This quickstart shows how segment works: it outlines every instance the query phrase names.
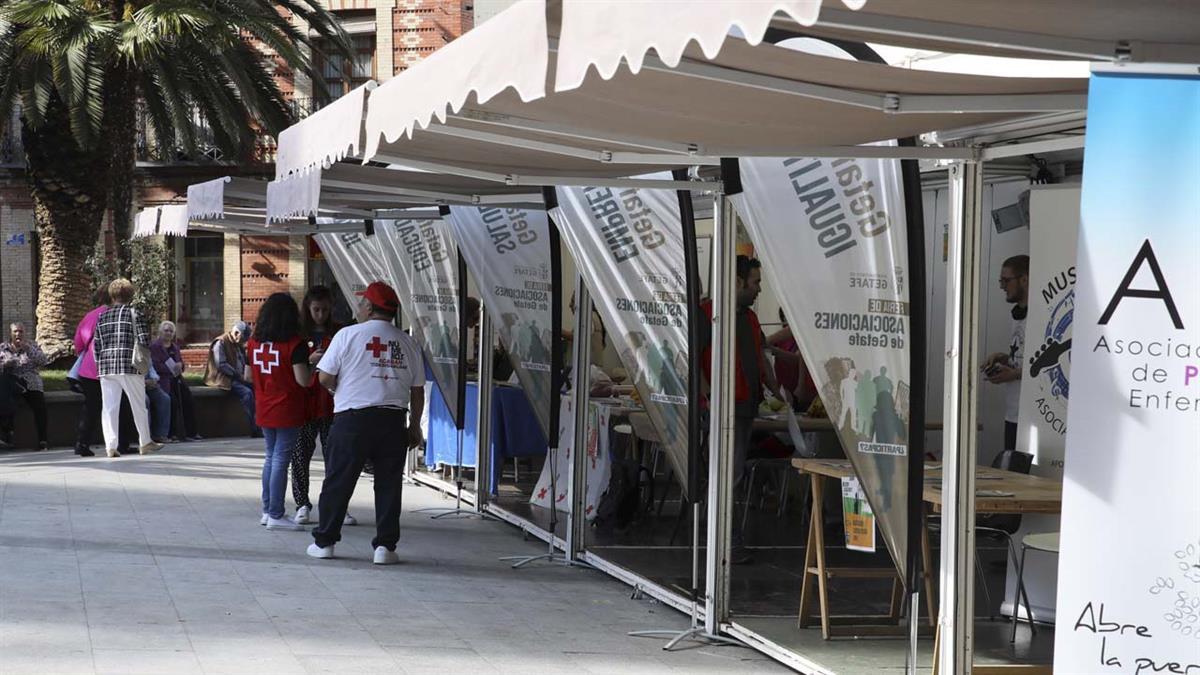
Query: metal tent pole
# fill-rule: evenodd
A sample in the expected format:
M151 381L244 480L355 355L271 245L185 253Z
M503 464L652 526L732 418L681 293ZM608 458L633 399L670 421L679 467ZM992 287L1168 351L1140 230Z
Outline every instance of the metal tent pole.
M487 311L481 305L478 346L478 398L476 430L477 448L477 458L475 478L476 511L483 514L491 497L491 456L490 452L491 428L491 411L493 368L493 325Z
M575 282L576 312L574 331L574 355L572 368L574 425L573 444L570 455L571 465L571 477L568 490L570 508L566 540L565 555L570 560L578 560L584 551L586 531L586 518L587 470L588 456L587 449L590 389L590 348L592 325L592 316L590 296L582 275L577 275Z
M511 563L512 568L517 569L539 560L569 566L592 567L588 563L576 557L558 554L555 547L558 514L556 505L557 485L557 462L556 458L559 442L561 392L563 384L562 323L562 254L559 224L550 216L549 239L552 286L551 303L552 320L551 333L551 393L547 456L549 467L551 492L548 546L547 553L528 556L506 556L499 559ZM543 187L543 201L548 215L557 205L557 196L554 187ZM568 530L573 522L568 515Z
M949 255L947 266L947 360L945 376L943 478L943 521L941 547L942 551L938 658L943 672L970 675L973 659L975 512L975 469L977 462L977 437L976 433L979 377L979 322L982 216L981 210L982 166L974 161L950 166L950 200Z
M664 651L670 651L686 639L706 644L742 645L739 641L709 632L701 623L702 611L700 607L701 521L703 499L700 495L699 469L700 465L700 407L698 403L701 397L699 355L693 345L700 345L700 285L696 245L695 216L690 192L678 191L684 248L684 261L687 291L689 363L688 368L688 450L686 494L681 501L680 509L689 504L692 512L691 575L688 611L691 625L685 630L645 630L628 632L632 637L668 638L663 647ZM677 170L673 175L677 181L687 177L687 170ZM727 171L723 171L723 179L728 179Z
M707 549L706 564L706 605L705 628L709 635L718 635L721 624L728 618L729 604L730 560L733 487L734 401L734 371L730 366L735 342L735 268L736 230L729 202L721 190L715 194L713 220L713 331L711 363L710 422Z

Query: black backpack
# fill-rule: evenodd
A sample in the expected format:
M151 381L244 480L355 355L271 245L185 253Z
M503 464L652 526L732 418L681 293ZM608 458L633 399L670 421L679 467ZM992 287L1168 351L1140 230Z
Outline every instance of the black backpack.
M593 524L596 528L607 528L624 529L634 522L653 505L655 488L654 479L649 470L636 461L628 459L618 459L613 462L608 487L599 502Z

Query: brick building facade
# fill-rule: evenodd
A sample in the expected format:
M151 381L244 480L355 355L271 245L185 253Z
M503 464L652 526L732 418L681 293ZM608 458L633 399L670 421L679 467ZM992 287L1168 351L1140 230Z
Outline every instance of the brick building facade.
M262 302L273 292L286 291L300 298L309 285L333 282L327 266L314 254L307 238L208 234L170 241L175 261L175 288L170 317L178 323L182 340L201 345L239 319L253 321ZM323 0L323 4L338 16L352 40L354 57L348 64L340 55L318 62L331 91L322 97L307 78L279 69L279 83L302 115L370 79L382 82L411 66L473 27L473 3L469 0ZM19 146L19 124L9 124L10 133L0 141L0 320L5 325L18 320L35 329L34 310L37 292L37 250L32 205L23 174L23 160ZM179 203L186 198L186 185L230 174L229 165L181 166L169 162L139 161L135 199L137 208L167 203ZM237 167L238 174L273 176L273 166ZM202 364L203 352L197 349L187 356L190 365ZM112 251L111 228L103 236Z

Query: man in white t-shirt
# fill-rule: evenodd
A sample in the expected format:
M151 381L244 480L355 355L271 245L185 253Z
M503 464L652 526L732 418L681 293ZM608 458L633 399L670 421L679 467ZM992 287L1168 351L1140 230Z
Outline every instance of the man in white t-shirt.
M1012 327L1008 352L999 352L989 355L982 366L988 382L1003 386L1005 395L1005 427L1004 450L1015 450L1017 443L1018 416L1023 362L1029 281L1028 277L1029 255L1017 255L1009 258L1003 262L999 284L1005 293L1006 301L1014 306L1012 310Z
M403 473L407 451L421 442L420 420L424 403L424 366L421 350L412 339L393 324L400 303L393 289L383 282L373 282L363 293L357 312L358 323L337 332L317 365L320 383L334 394L334 416L325 457L326 473L318 505L319 525L313 532L314 542L306 552L314 558L332 558L350 500L365 463L369 460L374 464L374 485L377 534L373 542L375 564L394 564L399 561L394 549L398 543Z

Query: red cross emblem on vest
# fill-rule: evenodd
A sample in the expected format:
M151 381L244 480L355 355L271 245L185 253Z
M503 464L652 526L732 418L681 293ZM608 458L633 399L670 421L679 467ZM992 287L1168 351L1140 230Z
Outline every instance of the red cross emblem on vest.
M255 365L265 374L271 374L275 366L280 365L279 352L275 350L272 343L267 342L261 344L253 353L252 358Z
M383 352L389 348L389 346L381 342L378 336L374 336L371 341L366 346L366 350L371 352L374 358L378 359Z

